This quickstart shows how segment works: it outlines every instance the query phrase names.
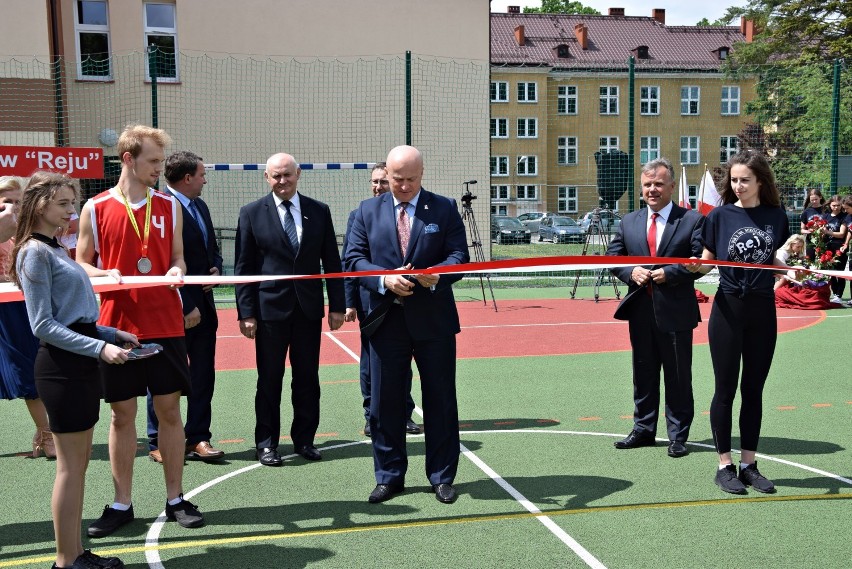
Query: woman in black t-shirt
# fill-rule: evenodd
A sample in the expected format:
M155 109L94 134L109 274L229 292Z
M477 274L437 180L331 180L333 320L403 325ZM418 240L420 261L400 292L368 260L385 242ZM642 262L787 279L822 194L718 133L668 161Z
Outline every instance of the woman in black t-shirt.
M711 428L719 460L715 483L725 492L743 494L748 484L760 492L775 492L774 485L758 471L755 459L762 419L762 392L773 358L777 334L773 271L732 267L719 267L720 281L708 325L709 341L715 379L715 391L711 406ZM787 266L776 259L776 252L790 236L786 215L780 204L780 199L772 171L766 159L757 153L745 151L731 157L720 193L723 205L712 210L707 217L702 234L704 249L701 260L732 261L751 264ZM739 421L742 450L739 475L732 461L731 442L733 404L739 383L742 398ZM710 265L688 264L690 271L710 272Z
M816 188L809 188L806 194L806 201L807 207L802 211L800 222L800 233L805 237L806 243L806 255L813 260L814 256L814 247L810 240L811 229L808 229L806 224L814 217L821 217L826 210L825 205L825 200L820 189Z
M828 239L827 250L835 254L837 260L832 269L837 270L844 270L847 262L847 252L841 249L845 243L848 229L845 222L847 216L843 208L842 199L839 195L833 195L828 202L829 211L821 216L827 222L823 230ZM830 301L841 304L846 282L844 278L830 277L830 283L832 294Z

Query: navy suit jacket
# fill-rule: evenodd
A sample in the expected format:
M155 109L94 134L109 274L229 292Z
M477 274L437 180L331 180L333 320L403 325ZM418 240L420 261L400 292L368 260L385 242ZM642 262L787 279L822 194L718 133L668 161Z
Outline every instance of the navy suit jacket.
M264 197L241 208L237 227L235 249L235 275L277 275L318 274L323 270L327 273L341 272L341 262L330 210L326 204L299 194L303 231L298 251L294 254L288 244L271 191ZM238 319L253 318L258 320L279 321L289 319L297 303L308 319L321 319L325 316L322 279L278 280L236 286ZM330 312L346 312L342 279L327 279L326 284Z
M201 198L196 198L195 203L206 229L208 239L205 243L203 234L198 223L186 207L182 206L183 222L183 228L182 235L183 239L184 259L187 268L186 275L209 276L211 267L217 267L221 275L223 270L223 261L220 250L215 238L215 232L209 209L206 204ZM206 318L211 315L216 318L215 304L212 290L205 293L200 285L189 285L178 288L182 300L184 316L198 308ZM211 308L212 311L205 313L205 308ZM173 194L178 193L169 188Z
M693 284L700 274L689 272L682 264L663 265L666 281L663 285L652 285L652 295L655 318L658 328L663 331L670 332L694 329L701 319ZM699 213L674 204L658 245L657 256L687 258L692 256L700 257L703 251L700 234L705 218ZM650 256L647 238L647 228L649 208L645 207L624 216L617 233L608 247L606 254L620 256ZM629 291L616 310L616 319L631 319L631 302L640 294L647 294L631 278L633 267L618 267L611 270L616 277L628 284Z
M361 202L355 213L348 236L344 259L348 271L362 271L396 269L410 263L413 268L412 272L429 267L460 264L470 262L464 225L454 201L421 189L412 223L407 255L403 258L399 245L393 196L390 192ZM461 330L451 285L462 278L463 274L443 274L433 290L415 283L412 295L405 297L403 307L408 330L413 339L420 341L456 334ZM391 292L379 293L379 277L360 278L360 286L368 291L367 302L363 307L367 317L376 309L385 309L395 296Z

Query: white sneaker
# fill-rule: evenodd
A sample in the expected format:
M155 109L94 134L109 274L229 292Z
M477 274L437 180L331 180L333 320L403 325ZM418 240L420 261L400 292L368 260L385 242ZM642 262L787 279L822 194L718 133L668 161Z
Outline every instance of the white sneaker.
M834 303L843 304L843 302L841 298L837 295L836 294L832 294L830 298L830 302Z

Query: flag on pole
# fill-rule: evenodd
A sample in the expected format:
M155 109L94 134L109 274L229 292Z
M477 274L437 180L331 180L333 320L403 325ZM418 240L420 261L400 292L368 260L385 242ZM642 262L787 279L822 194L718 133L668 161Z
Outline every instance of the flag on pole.
M689 201L688 188L685 166L682 166L682 172L679 183L678 204L682 207L687 209L691 209L691 205Z
M721 199L709 170L705 169L704 175L702 179L699 190L698 209L703 215L707 215L710 211L721 204Z

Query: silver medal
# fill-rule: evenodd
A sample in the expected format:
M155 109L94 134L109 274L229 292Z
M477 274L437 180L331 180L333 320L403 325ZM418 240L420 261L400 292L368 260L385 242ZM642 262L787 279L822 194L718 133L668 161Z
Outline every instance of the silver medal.
M137 268L140 273L145 274L149 273L152 269L152 264L150 260L146 257L140 257L137 263Z

